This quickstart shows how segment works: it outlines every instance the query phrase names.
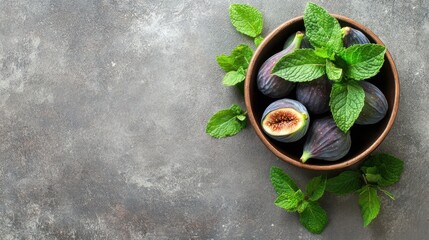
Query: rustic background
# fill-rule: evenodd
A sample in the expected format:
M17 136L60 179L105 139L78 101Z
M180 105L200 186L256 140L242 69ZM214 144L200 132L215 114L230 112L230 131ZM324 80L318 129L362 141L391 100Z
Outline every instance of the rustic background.
M219 140L208 137L204 132L206 122L213 113L234 103L244 105L243 99L235 89L221 86L223 71L216 65L215 56L230 51L240 43L252 43L250 39L235 32L228 19L228 7L233 1L152 0L0 0L0 239L425 239L429 234L429 174L429 128L427 123L429 96L429 16L429 0L395 1L356 0L350 1L316 1L331 12L349 16L372 29L385 43L396 61L401 83L401 101L398 116L392 130L377 152L389 152L405 160L407 165L400 183L388 188L398 198L395 202L383 197L381 214L369 227L363 228L356 196L337 197L327 194L320 203L328 210L330 222L322 235L312 235L299 224L297 215L286 213L272 204L275 198L268 176L270 166L278 166L284 169L302 185L319 173L296 168L279 160L264 147L250 126L235 137ZM306 1L288 0L262 0L258 1L235 1L250 3L264 12L264 36L287 19L303 14Z

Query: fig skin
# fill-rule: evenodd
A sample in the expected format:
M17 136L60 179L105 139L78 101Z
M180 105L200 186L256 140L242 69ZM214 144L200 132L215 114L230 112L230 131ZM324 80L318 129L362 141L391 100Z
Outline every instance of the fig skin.
M346 48L356 44L366 44L370 43L370 40L360 31L356 29L349 27L343 27L342 30L344 35L343 40L344 47L346 47Z
M303 104L307 109L310 113L317 114L322 114L329 111L329 106L330 94L332 87L332 83L325 77L327 76L323 76L319 78L309 82L298 83L296 89L296 96L297 100Z
M278 61L284 56L289 53L293 52L294 50L299 48L303 37L303 35L301 32L297 32L293 41L289 47L277 53L264 62L258 72L257 81L258 90L266 96L273 98L282 98L288 95L294 88L296 84L292 82L287 81L277 76L271 74L273 68Z
M365 125L374 124L382 120L386 115L388 108L388 104L387 100L381 90L371 83L364 81L359 81L359 83L363 88L365 92L365 101L364 106L360 114L355 123L361 125Z
M350 132L345 133L338 128L335 122L332 117L327 117L315 120L309 130L307 139L304 145L304 150L300 160L304 163L311 158L324 160L329 161L335 161L340 159L346 155L349 151L351 146L351 141Z
M310 123L310 117L307 110L304 105L299 102L295 100L285 98L287 99L281 99L274 102L269 105L265 110L262 116L261 123L263 131L270 137L280 142L285 142L285 143L298 141L306 134ZM286 135L273 135L268 132L265 127L270 128L264 125L264 120L268 117L270 117L270 113L280 109L292 109L296 111L295 114L297 114L295 117L299 120L304 121L299 129ZM296 123L299 124L301 123Z

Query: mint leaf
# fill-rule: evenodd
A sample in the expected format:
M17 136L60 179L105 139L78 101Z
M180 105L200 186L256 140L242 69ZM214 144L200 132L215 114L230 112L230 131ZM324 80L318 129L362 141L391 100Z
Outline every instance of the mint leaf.
M365 185L364 187L359 190L359 204L361 211L361 213L365 227L374 219L375 219L379 212L380 208L380 202L379 198L377 194L377 190L369 185Z
M378 171L377 173L381 175L381 178L377 182L379 186L388 186L393 184L399 181L403 170L404 165L403 161L395 157L388 154L379 154L375 155L370 155L364 162L362 168L363 171L369 171L366 169L376 167Z
M335 64L328 60L326 60L326 72L328 79L329 79L333 81L339 81L341 80L343 75L343 71L342 69L335 66Z
M258 37L254 38L254 43L257 48L260 44L261 44L264 39L264 38L260 36L256 36Z
M248 46L244 44L241 44L234 48L230 56L223 54L219 56L216 57L218 64L225 72L237 71L241 68L240 67L246 70L247 69L251 59L253 55L253 49Z
M270 178L273 186L278 195L284 193L282 192L295 193L298 189L298 188L295 182L287 174L283 172L283 170L277 167L272 167L270 171Z
M241 131L246 125L246 121L237 119L239 118L237 117L243 115L243 110L237 105L234 104L228 109L221 110L213 115L208 122L206 128L206 133L213 137L217 138L221 138L234 135Z
M327 181L326 175L322 175L311 179L306 188L306 195L310 201L316 201L322 197L324 193L326 185L326 181Z
M309 203L308 201L304 200L298 205L298 206L296 210L298 213L301 213L308 207Z
M310 49L298 49L291 53L286 55L279 60L272 70L272 74L273 74L291 82L304 82L313 80L322 76L325 74L325 59L320 57L315 54L314 50Z
M365 174L365 178L368 183L378 183L378 181L380 181L382 177L381 176L380 174L375 174L367 173L369 174Z
M298 205L299 207L300 202L304 200L304 195L302 191L301 190L297 190L297 191L293 193L289 192L283 192L275 201L275 205L286 210L290 212L294 212L297 211Z
M384 193L384 194L390 198L390 199L395 200L395 198L393 194L386 190L379 187L377 189Z
M306 7L304 14L304 23L306 31L306 34L312 46L316 48L325 48L327 51L327 56L329 56L333 53L339 52L343 47L342 37L342 33L341 28L337 20L329 14L326 10L319 6L313 3L309 2Z
M334 83L331 90L330 99L329 105L334 119L337 125L343 132L347 132L353 125L355 121L358 117L364 105L365 93L363 89L357 82L353 81L342 83Z
M335 177L331 178L327 180L326 191L331 192L337 194L346 194L354 192L361 188L363 183L362 182L361 177L359 173L355 171L345 171Z
M384 46L376 44L357 44L345 49L341 52L340 57L348 64L345 74L349 78L357 80L362 80L367 79L376 75L379 71L383 65L385 52L386 50Z
M218 64L225 72L236 71L237 69L234 63L234 58L230 56L223 54L221 55L216 57L216 60Z
M322 208L320 206L317 202L308 202L308 204L304 210L300 213L300 221L303 226L311 232L317 234L321 233L324 229L326 226L328 222L328 218L325 210Z
M244 34L254 38L255 37L261 34L263 26L263 18L261 12L257 9L251 6L244 4L232 4L229 8L229 14L232 25L236 28L237 31Z
M233 86L245 80L245 72L241 66L237 71L231 71L226 74L223 80L223 84L227 86Z

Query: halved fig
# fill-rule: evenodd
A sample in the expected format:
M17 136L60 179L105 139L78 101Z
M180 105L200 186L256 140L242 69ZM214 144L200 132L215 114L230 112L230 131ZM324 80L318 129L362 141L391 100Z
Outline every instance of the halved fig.
M303 137L306 133L308 129L310 118L307 110L304 105L299 102L295 100L289 99L282 99L274 102L269 105L264 112L262 117L261 124L264 132L270 137L278 141L283 142L293 142L297 141Z

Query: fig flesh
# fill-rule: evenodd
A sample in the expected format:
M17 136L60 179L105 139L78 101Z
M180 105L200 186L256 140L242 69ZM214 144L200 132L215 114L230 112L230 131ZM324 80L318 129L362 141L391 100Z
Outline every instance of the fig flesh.
M346 48L356 44L365 44L370 43L370 40L360 31L356 29L349 27L342 27L343 37L344 48L345 46Z
M304 163L311 158L324 160L329 161L335 161L340 159L346 155L349 151L351 146L351 141L350 132L345 133L337 127L335 122L332 117L326 117L324 118L315 120L309 130L309 133L306 141L304 145L304 150L300 160Z
M332 84L326 77L327 76L323 76L319 78L309 82L298 83L296 89L296 96L297 100L303 104L307 109L310 113L317 114L322 114L329 111L329 103L330 95Z
M289 47L274 55L264 62L259 70L257 78L257 85L259 90L265 95L272 98L281 98L286 96L295 88L295 83L287 81L277 76L271 74L271 72L276 63L284 56L289 53L293 52L294 50L299 48L303 37L303 35L301 32L297 32L293 41Z
M384 95L379 88L372 84L366 81L359 81L359 83L363 88L365 92L365 99L364 106L360 114L355 123L361 125L365 125L374 124L382 120L385 116L387 112L388 108L388 104L386 99Z
M303 137L307 132L310 120L308 112L304 105L295 100L289 99L282 99L274 102L269 105L264 112L261 121L262 128L265 133L270 137L278 141L283 142L293 142L297 141Z

